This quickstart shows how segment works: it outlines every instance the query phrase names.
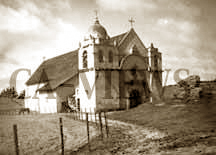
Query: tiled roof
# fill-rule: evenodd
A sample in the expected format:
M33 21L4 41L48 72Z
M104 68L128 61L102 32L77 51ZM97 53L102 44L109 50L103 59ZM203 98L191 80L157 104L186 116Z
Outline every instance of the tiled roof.
M52 90L56 88L60 85L62 84L73 77L78 74L78 48L77 50L58 56L47 60L42 63L29 79L26 83L27 86L42 83L47 83L41 88L37 90ZM133 33L133 28L129 31L121 34L110 38L108 42L112 43L115 41L118 47L119 46L125 41L125 40L132 31Z
M126 32L116 36L110 38L108 42L112 43L116 42L117 46L119 49L120 51L123 46L123 48L125 47L125 43L129 42L128 41L128 38L130 39L132 37L133 39L136 35L137 37L137 35L133 28L130 29L130 30ZM140 41L143 45L143 47L145 47L141 40ZM138 38L139 40L139 37ZM129 40L130 41L132 40Z
M52 90L59 86L59 85L63 83L77 74L78 74L78 50L76 50L71 52L52 58L47 60L42 63L29 79L26 83L26 85L33 85L35 84L48 82L49 83L44 86Z
M118 46L122 40L126 35L128 32L121 34L110 38L109 42L114 42L115 40Z

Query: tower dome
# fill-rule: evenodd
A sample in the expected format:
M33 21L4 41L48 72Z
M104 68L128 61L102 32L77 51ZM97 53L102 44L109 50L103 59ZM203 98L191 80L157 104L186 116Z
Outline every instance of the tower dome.
M94 37L92 38L103 39L108 39L109 37L106 30L99 22L98 18L96 17L94 24L89 27L88 31L88 35L90 38Z

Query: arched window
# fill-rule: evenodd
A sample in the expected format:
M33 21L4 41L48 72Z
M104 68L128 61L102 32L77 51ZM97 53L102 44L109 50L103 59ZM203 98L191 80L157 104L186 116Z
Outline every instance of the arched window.
M87 58L87 51L84 51L83 54L83 68L87 68L87 63L88 65Z
M158 66L157 56L155 54L154 59L154 63L156 69Z
M103 58L103 54L102 50L99 50L98 54L98 58L99 62L103 62L104 61Z
M109 61L110 63L113 62L113 52L111 51L109 51Z

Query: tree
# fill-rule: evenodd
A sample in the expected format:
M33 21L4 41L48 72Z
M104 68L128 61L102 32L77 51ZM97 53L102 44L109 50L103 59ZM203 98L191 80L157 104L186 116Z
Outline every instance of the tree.
M4 97L15 98L19 95L18 94L14 87L11 88L9 87L1 91L0 96L0 97Z

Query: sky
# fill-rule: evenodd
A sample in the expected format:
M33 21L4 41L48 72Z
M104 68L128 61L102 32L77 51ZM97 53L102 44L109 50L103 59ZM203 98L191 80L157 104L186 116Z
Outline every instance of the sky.
M14 71L21 68L28 68L33 73L41 63L45 60L68 52L77 49L79 41L82 40L93 20L95 16L95 10L97 10L100 22L106 29L110 37L129 31L131 27L128 21L131 17L135 20L134 29L147 48L152 43L162 53L163 65L163 69L171 69L166 85L175 83L173 75L176 70L183 68L189 70L189 75L199 75L202 80L212 80L216 78L216 46L215 42L216 38L216 22L215 18L216 12L216 0L119 0L0 0L0 90L9 86L9 79ZM17 90L20 91L25 87L25 81L29 78L28 73L23 71L18 74L17 81ZM186 72L181 72L179 77L184 78L188 76ZM163 79L164 83L167 72L163 72Z

